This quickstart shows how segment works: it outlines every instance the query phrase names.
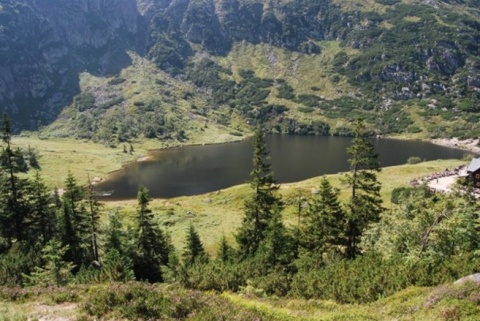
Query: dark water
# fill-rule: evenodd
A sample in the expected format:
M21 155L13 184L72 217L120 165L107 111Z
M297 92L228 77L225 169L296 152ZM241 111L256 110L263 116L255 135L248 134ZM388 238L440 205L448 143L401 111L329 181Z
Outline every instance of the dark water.
M96 186L97 191L115 191L107 199L128 199L135 198L140 184L146 186L153 197L168 198L177 196L201 194L248 182L253 150L250 140L236 143L213 145L184 147L152 152L152 160L132 163L124 167L121 171L111 174L108 180ZM268 149L270 150L273 167L277 181L283 183L298 181L317 176L347 171L349 168L346 150L352 139L341 137L292 136L275 135L266 137ZM464 151L439 146L423 142L382 139L374 140L382 167L404 164L410 156L417 156L426 160L463 158Z

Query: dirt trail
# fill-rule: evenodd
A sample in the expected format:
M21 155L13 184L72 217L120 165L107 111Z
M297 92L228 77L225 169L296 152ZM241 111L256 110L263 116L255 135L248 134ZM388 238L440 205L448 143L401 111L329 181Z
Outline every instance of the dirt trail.
M29 316L29 320L48 321L69 321L76 320L78 309L77 311L78 306L74 303L63 303L65 304L51 305L43 304L39 304L33 307L32 311Z

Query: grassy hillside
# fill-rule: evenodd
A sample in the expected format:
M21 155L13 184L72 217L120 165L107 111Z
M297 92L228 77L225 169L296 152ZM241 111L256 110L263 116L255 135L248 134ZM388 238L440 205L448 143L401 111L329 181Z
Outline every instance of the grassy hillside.
M30 320L96 320L100 318L108 320L148 318L167 320L218 320L218 316L238 320L277 320L281 321L300 320L423 320L427 321L475 320L478 314L478 287L471 285L449 285L427 288L412 287L372 303L360 305L338 304L331 301L263 298L254 296L246 288L243 294L224 293L220 294L184 290L162 285L144 285L136 283L128 283L124 285L95 285L88 288L80 286L72 286L67 288L37 289L1 289L2 302L0 302L1 320L17 321ZM149 300L141 301L148 294Z

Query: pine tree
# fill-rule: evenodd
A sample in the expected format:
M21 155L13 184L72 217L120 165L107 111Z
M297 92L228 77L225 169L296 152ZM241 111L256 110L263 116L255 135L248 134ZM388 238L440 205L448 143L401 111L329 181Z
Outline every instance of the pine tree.
M367 139L361 135L364 126L363 121L357 120L354 129L354 138L351 145L347 151L350 156L349 160L350 166L350 174L346 175L346 180L351 189L351 195L349 203L349 212L347 218L347 245L346 252L348 258L355 258L359 253L359 244L361 236L370 223L377 222L380 220L380 215L384 209L382 206L382 200L380 195L381 185L377 180L376 174L381 170L377 154L375 153L373 144Z
M186 240L184 250L182 254L184 266L192 266L195 262L200 261L206 261L207 257L202 243L198 234L193 225L190 225L187 231Z
M37 154L36 151L29 146L28 147L28 155L29 165L33 168L38 169L36 170L40 169L40 165L37 158Z
M162 231L155 222L152 211L148 207L150 200L147 188L140 186L137 198L138 202L137 215L136 219L137 225L135 235L135 243L133 256L135 277L139 280L146 280L150 282L159 282L163 281L161 266L168 264L170 246L167 239Z
M112 281L128 281L134 279L133 266L133 262L130 255L126 238L127 234L123 227L118 210L108 214L108 224L103 230L104 241L103 248L105 249L103 259L103 270L108 272Z
M90 242L90 251L93 261L99 261L98 244L98 227L100 216L99 217L100 208L100 204L97 199L96 200L94 196L93 185L89 182L86 197L87 195L87 200L88 204L89 212Z
M260 246L262 258L266 263L268 268L273 268L280 265L286 266L293 262L296 255L295 250L294 252L295 241L283 223L280 209L276 208L273 212L273 214L269 222L268 228L266 232L265 237Z
M17 173L23 169L17 165L22 162L18 160L21 158L23 161L23 155L13 150L11 145L12 133L8 116L4 113L3 118L2 140L6 145L1 156L2 160L2 164L0 167L0 200L0 228L1 236L5 238L8 248L12 245L14 240L19 241L23 241L28 238L26 224L27 217L31 211L28 206L27 193L27 189L29 184L28 180L18 177Z
M71 272L74 267L73 263L64 261L63 257L67 250L68 246L61 246L60 241L50 240L41 251L41 259L45 262L43 267L36 267L30 276L26 276L27 285L44 286L42 287L53 286L61 286L66 284L72 276Z
M225 263L231 260L232 258L233 252L232 254L233 250L231 247L228 243L225 235L223 235L220 241L219 246L217 253L217 259L224 263Z
M275 182L271 165L269 162L269 156L263 134L260 129L256 129L253 139L254 154L253 155L253 169L250 175L252 179L251 186L253 190L253 194L245 203L245 215L241 226L236 237L241 256L244 258L255 255L260 244L265 238L265 233L267 229L274 210L281 210L283 205L280 199L275 193L279 187Z
M56 216L54 200L50 196L46 186L38 172L36 172L29 191L30 197L31 221L30 234L32 246L34 242L38 242L41 244L45 244L55 236L57 225L57 216Z
M121 255L125 254L126 250L125 240L126 236L124 230L123 232L123 227L118 211L116 211L108 214L108 224L106 228L104 233L105 237L105 241L104 246L107 249L116 249Z
M310 252L321 255L326 251L330 249L335 249L339 250L341 246L346 243L344 232L346 227L346 215L342 208L338 199L338 191L333 188L328 180L324 177L321 181L318 196L312 202L308 210L305 214L302 235L302 246Z
M63 245L68 245L68 249L65 255L65 260L74 262L77 267L81 267L84 264L89 264L87 250L90 244L90 234L88 214L82 201L83 199L83 190L77 183L73 176L69 171L65 183L65 190L62 197L61 226L60 234Z

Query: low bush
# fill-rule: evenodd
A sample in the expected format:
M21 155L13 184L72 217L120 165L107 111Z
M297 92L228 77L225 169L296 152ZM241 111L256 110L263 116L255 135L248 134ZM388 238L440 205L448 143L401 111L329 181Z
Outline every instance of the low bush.
M408 158L407 161L408 164L417 164L422 162L423 161L420 157L416 156L412 156Z
M260 320L264 317L258 312L235 306L226 299L213 294L204 293L197 291L177 289L173 287L159 286L136 282L132 282L124 284L113 284L106 286L98 286L91 289L81 305L84 320L111 319L146 320L186 320Z

